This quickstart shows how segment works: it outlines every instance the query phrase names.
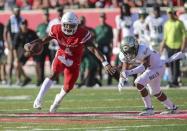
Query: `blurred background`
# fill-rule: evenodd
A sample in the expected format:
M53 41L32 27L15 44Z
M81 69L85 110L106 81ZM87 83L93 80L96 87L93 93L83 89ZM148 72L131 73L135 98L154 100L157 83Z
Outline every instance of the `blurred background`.
M136 36L140 43L146 44L155 50L161 53L162 59L167 59L170 51L180 51L180 47L184 41L180 41L176 38L172 39L172 42L168 44L169 49L166 49L162 52L160 52L160 44L168 33L164 33L164 27L167 22L172 19L175 19L181 22L184 30L187 31L187 7L186 0L0 0L0 85L9 87L12 86L18 86L22 87L31 84L37 87L40 86L46 76L49 76L50 72L50 67L56 51L58 48L58 41L53 40L45 46L45 49L40 56L36 56L27 58L24 53L23 45L37 38L44 38L48 33L52 25L60 23L61 18L64 12L68 11L72 11L76 13L80 19L80 26L84 26L92 32L95 40L96 45L112 65L116 66L120 65L118 57L120 42L124 36L131 35ZM105 73L100 62L86 50L85 51L81 65L79 80L76 82L76 88L87 87L117 86L117 81ZM186 58L166 67L166 70L161 85L173 88L184 86L187 84L187 63ZM63 84L63 74L58 78L56 80L56 84ZM127 86L133 86L133 82L134 76L129 82ZM178 81L171 85L173 79ZM182 34L180 34L186 38L186 33ZM181 29L176 29L176 32ZM175 46L170 46L172 44Z

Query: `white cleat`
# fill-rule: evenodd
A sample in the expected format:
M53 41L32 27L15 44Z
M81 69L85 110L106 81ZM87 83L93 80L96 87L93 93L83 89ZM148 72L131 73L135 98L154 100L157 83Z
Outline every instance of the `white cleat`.
M178 112L178 108L175 104L173 107L173 109L166 109L168 110L160 113L162 115L175 114L180 113Z
M57 94L53 103L50 107L49 112L51 113L55 113L60 104L60 101L63 99L58 95L60 94Z
M50 107L49 113L50 112L51 113L55 113L59 105L57 104L52 104Z
M143 110L146 110L140 113L139 112L139 116L149 116L154 115L154 109L152 108L147 108Z
M41 110L42 106L42 102L36 99L34 102L33 107L35 109Z

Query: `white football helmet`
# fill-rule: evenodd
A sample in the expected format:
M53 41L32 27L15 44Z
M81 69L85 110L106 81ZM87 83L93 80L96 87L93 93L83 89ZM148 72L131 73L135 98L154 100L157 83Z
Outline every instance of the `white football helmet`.
M64 33L67 35L73 35L77 30L79 22L79 20L75 13L71 12L68 12L63 15L61 21L63 34Z

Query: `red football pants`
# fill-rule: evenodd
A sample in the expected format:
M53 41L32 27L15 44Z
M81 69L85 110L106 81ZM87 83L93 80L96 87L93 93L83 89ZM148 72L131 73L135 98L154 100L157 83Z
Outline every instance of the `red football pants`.
M74 86L75 82L77 81L79 74L79 68L80 68L79 64L77 64L73 63L70 67L68 67L58 59L58 55L59 57L58 53L57 53L53 61L52 66L52 70L53 72L58 74L63 73L64 75L64 90L65 92L69 92Z

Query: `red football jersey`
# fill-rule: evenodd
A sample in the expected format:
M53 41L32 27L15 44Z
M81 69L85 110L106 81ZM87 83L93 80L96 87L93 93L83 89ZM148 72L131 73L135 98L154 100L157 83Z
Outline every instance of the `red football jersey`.
M58 25L53 25L50 32L49 31L49 36L50 36L57 40L59 44L61 54L62 54L67 58L73 59L74 63L80 64L81 58L83 54L84 48L84 44L91 39L92 35L91 35L90 31L89 31L85 28L79 27L74 35L68 36L63 33L61 28L62 28L61 24L56 24Z

